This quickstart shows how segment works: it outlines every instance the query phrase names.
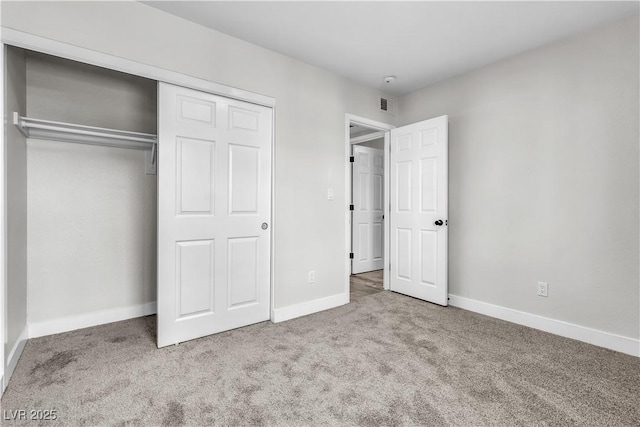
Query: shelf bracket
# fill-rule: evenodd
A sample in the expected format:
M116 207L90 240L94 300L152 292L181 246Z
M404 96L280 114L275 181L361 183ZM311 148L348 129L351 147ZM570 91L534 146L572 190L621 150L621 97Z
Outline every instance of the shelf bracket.
M145 171L146 175L157 175L157 142L152 145L150 150L145 150Z

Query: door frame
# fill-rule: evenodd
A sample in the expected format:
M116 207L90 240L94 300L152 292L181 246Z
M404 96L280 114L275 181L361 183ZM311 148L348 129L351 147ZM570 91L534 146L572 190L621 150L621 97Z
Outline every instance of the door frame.
M349 298L350 290L351 260L349 256L352 246L352 229L350 205L352 204L353 196L351 169L352 165L350 161L352 146L350 134L350 124L355 124L378 130L383 133L384 137L384 208L383 210L385 219L384 224L383 254L384 258L383 283L383 289L389 290L389 234L390 230L388 221L390 212L390 205L388 196L390 191L389 161L390 145L390 130L395 128L396 126L386 123L380 122L352 114L347 113L345 116L345 178L345 213L345 251L344 256L347 273L345 283L345 293ZM382 136L378 133L377 137Z
M51 39L6 27L0 25L0 53L4 58L5 46L12 46L125 73L160 82L164 82L206 92L225 97L273 108L271 160L271 219L270 230L271 234L270 287L270 312L271 322L274 318L275 285L275 244L274 239L275 223L275 132L276 98L244 90L148 64ZM0 337L4 343L5 318L6 266L6 232L6 192L3 191L0 204L0 235L2 239L0 250ZM5 124L3 119L0 123L0 136L2 143L0 150L0 184L4 189L4 177L6 172L4 162L4 138ZM4 60L1 60L0 84L4 89ZM6 367L2 356L0 374L1 379L6 373ZM4 112L4 90L0 89L2 95L0 113Z
M6 202L7 200L5 188L5 119L4 121L5 114L4 110L5 106L5 74L4 70L5 64L5 44L1 42L0 47L0 115L3 119L0 122L0 139L2 142L0 149L0 190L2 193L0 200L0 236L2 243L0 246L0 396L3 395L5 388L5 375L6 371L5 356L5 318L7 310L5 306L7 289L6 284L6 247L7 243L6 234Z

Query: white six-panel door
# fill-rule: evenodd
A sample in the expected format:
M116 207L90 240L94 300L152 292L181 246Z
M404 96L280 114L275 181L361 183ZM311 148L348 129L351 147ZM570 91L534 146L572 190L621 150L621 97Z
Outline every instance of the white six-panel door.
M356 274L370 271L383 269L383 237L384 233L383 220L384 186L384 155L383 150L357 145L353 145L353 152L354 161L353 166L353 202L354 208L352 218L352 249L354 256L352 262L352 274Z
M446 306L447 302L447 249L448 179L448 116L436 118L397 128L391 130L391 149L390 164L391 181L390 256L391 260L390 275L390 290Z
M272 109L167 84L159 83L158 203L158 347L169 345L270 319L270 244Z

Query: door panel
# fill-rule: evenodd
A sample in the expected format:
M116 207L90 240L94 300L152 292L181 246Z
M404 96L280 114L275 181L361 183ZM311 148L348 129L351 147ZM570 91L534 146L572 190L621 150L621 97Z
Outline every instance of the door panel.
M213 312L215 307L214 298L214 281L213 272L215 268L213 255L215 240L205 240L203 241L177 242L177 298L177 317L182 319L186 317L205 312Z
M390 159L392 183L391 202L390 234L391 238L390 247L391 255L390 290L446 306L448 297L447 278L447 222L448 208L447 204L448 178L448 119L446 115L437 118L393 129L391 133L391 155ZM437 225L436 220L441 220L443 225Z
M373 224L373 229L372 234L374 241L372 246L373 250L373 258L383 260L383 238L384 228L382 222L377 222Z
M421 213L430 213L437 212L437 181L438 183L437 174L437 161L434 157L420 160L420 185Z
M248 130L249 131L259 132L260 116L259 112L249 110L235 106L231 106L229 109L230 113L230 123L229 125L230 129Z
M270 318L270 229L262 230L262 223L270 223L272 109L167 84L159 83L158 203L158 346L161 347L266 320Z
M228 244L229 264L228 268L229 274L228 286L229 296L229 308L233 308L250 304L256 304L258 301L259 268L258 270L259 258L259 237L234 238L228 240Z
M383 150L356 145L353 148L354 159L353 170L353 197L354 209L352 217L352 242L354 257L352 263L352 274L356 274L369 271L383 269L383 236L384 229L383 225L384 177L384 154Z
M405 161L403 162L398 162L396 166L396 178L397 212L411 212L412 190L412 175L411 171L412 165L411 161Z
M428 284L426 285L436 286L437 280L438 255L437 248L438 232L429 230L420 230L420 259L422 263L421 268L421 280L422 284Z
M397 278L411 281L412 277L412 270L411 265L412 259L411 255L412 243L412 230L410 229L396 228L396 234L397 238L396 243L396 253L397 255L395 264L398 266L397 271Z
M374 174L373 179L373 210L376 211L382 212L383 210L384 187L383 186L383 175L379 174ZM383 170L383 166L379 166L380 170Z
M242 214L257 213L258 209L259 193L259 159L260 149L255 147L250 147L233 144L229 144L229 186L230 214Z
M184 123L190 123L196 125L202 125L215 127L215 117L216 106L215 102L205 100L198 98L199 94L196 94L196 98L178 95L176 98L177 104L177 121Z
M177 186L178 214L203 214L212 215L214 211L214 186L215 142L211 141L186 138L177 138Z

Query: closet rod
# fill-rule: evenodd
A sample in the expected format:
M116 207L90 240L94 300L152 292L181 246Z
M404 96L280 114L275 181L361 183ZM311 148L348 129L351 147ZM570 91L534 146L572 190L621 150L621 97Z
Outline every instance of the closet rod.
M120 148L143 150L149 150L146 159L145 169L147 174L156 174L157 135L152 134L89 126L24 117L14 112L13 119L14 123L25 137L29 138L59 141Z
M14 124L18 126L21 131L26 137L39 139L44 138L63 140L68 136L71 142L84 142L77 137L85 136L90 138L89 142L93 144L99 143L102 138L105 144L110 146L117 145L122 148L126 148L146 150L147 149L151 150L157 141L157 136L153 134L127 131L82 125L23 117L14 111Z

